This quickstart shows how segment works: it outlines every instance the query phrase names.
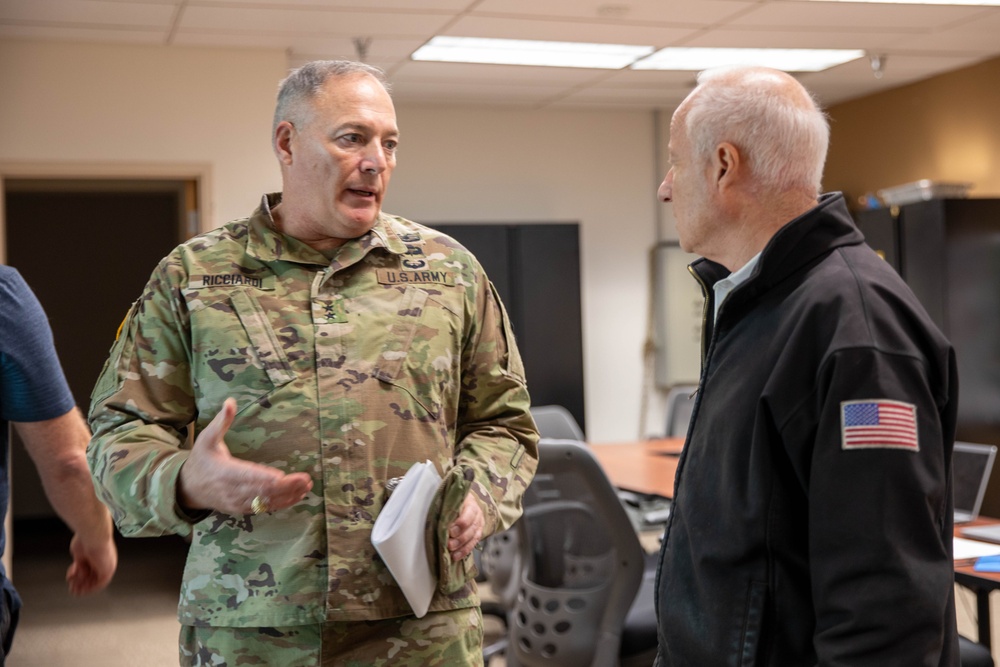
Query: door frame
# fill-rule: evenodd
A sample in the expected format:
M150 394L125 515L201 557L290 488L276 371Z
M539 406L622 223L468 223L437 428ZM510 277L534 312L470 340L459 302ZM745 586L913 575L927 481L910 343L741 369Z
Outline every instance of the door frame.
M208 212L213 211L211 195L212 191L211 165L207 163L145 163L133 162L113 163L91 162L34 162L0 161L0 263L6 263L6 180L22 178L40 179L133 180L167 180L190 181L194 183L194 208L197 218L195 229L188 229L190 236L207 230ZM13 489L4 521L6 544L2 559L8 578L13 578L12 566L13 540L12 511Z
M0 161L0 263L6 263L6 240L5 199L7 179L38 179L135 180L177 180L193 182L195 187L195 211L197 215L196 229L188 229L190 235L207 231L208 213L213 210L211 195L212 185L211 165L207 163L140 163L136 162L112 163L90 162L30 162Z

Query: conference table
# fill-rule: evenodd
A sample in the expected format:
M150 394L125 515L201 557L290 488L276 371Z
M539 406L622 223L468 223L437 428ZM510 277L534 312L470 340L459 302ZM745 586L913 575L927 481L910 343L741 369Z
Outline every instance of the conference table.
M673 486L680 454L684 444L684 438L661 438L629 442L589 444L590 448L613 484L617 488L644 494L671 498L673 494Z
M975 558L961 560L955 560L955 582L972 591L976 596L978 641L989 649L991 646L991 629L990 592L1000 589L1000 572L983 572L975 570ZM955 527L954 533L956 537L962 537L962 531L966 528L974 526L995 524L1000 523L999 519L981 517L968 523Z
M677 467L684 442L684 438L661 438L648 440L614 443L598 443L589 445L610 480L617 488L644 494L672 498ZM991 644L990 592L1000 589L1000 573L979 572L974 569L975 559L968 559L954 563L955 582L973 591L976 597L978 641L989 648ZM955 528L955 536L960 537L963 529L970 526L1000 523L998 519L982 517L974 521Z

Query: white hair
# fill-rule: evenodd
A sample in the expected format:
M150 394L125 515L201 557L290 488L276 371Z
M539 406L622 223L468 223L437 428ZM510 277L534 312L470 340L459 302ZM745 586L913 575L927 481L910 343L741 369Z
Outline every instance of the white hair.
M706 160L721 142L732 143L746 162L758 191L804 189L814 196L820 194L823 169L829 144L829 126L827 118L809 92L799 85L802 96L789 93L787 75L778 71L746 67L730 67L703 71L699 74L697 87L686 102L685 128L695 155Z

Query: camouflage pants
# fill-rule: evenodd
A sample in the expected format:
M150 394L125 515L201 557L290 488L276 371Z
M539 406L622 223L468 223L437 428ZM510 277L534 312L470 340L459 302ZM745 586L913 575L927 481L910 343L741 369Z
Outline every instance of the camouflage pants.
M432 612L420 619L410 616L372 621L338 622L277 628L250 628L182 626L180 634L180 667L382 667L481 666L483 630L481 610L476 607L443 612Z

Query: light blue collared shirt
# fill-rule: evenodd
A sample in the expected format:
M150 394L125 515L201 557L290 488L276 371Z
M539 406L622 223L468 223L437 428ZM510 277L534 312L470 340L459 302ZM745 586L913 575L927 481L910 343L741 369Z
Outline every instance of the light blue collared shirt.
M714 322L717 318L720 307L723 302L733 290L749 278L760 258L761 253L757 253L742 267L725 278L715 283L713 287L715 298L715 305L713 317Z

